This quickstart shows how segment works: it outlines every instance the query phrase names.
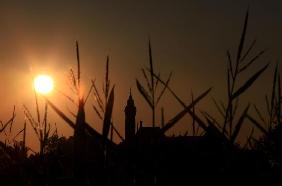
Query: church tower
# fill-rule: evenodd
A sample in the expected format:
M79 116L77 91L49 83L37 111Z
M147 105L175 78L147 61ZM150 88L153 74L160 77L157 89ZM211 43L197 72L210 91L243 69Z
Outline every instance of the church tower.
M134 102L134 101L131 94L131 90L130 89L130 94L128 100L127 99L127 104L124 111L125 113L125 140L130 140L134 137L135 133L135 122L136 108Z

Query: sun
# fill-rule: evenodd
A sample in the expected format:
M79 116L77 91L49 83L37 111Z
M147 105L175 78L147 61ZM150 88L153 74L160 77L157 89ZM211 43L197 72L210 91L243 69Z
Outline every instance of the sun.
M42 75L38 75L34 78L34 82L33 83L35 91L41 94L47 94L51 92L52 92L52 91L54 87L54 85L53 80L51 76L44 74L40 74Z

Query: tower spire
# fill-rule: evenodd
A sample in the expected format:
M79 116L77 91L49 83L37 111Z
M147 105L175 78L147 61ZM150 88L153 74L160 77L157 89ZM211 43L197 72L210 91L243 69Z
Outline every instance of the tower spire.
M130 87L130 96L132 96L132 92Z
M129 96L127 102L127 104L124 111L125 113L125 140L130 140L134 137L135 133L135 122L136 108L132 96L131 87L130 89Z

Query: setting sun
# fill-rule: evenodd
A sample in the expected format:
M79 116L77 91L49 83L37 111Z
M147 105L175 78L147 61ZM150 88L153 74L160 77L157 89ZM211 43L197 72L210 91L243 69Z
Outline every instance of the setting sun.
M53 86L53 81L52 77L48 75L42 75L44 74L40 75L39 75L34 78L34 87L35 91L42 94L46 94L50 93L53 89L54 85Z

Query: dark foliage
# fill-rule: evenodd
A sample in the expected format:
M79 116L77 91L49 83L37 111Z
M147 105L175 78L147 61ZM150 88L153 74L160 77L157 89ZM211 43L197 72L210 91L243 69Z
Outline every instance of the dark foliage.
M259 121L248 113L251 105L247 104L240 115L236 115L239 99L268 68L268 63L259 69L240 85L237 81L241 72L247 70L264 52L264 50L250 57L248 57L256 42L252 42L249 48L245 49L245 44L249 14L247 10L236 57L232 58L231 53L227 51L228 62L227 67L227 104L213 100L224 121L219 122L208 113L203 112L203 117L198 114L198 110L195 106L210 93L211 87L196 97L192 94L192 102L186 105L169 85L171 78L171 73L165 82L155 71L152 56L151 44L149 41L149 69L141 69L147 85L147 90L136 80L137 89L152 109L152 127L144 127L141 123L135 132L135 120L136 108L131 93L126 110L126 125L130 125L127 132L130 137L124 140L112 123L112 114L114 102L114 86L110 86L109 73L109 60L107 56L105 79L103 87L104 100L102 99L94 81L85 99L81 93L81 73L78 43L76 41L77 67L77 73L71 70L72 87L76 95L77 102L69 96L65 97L77 106L76 118L74 122L52 102L46 98L45 113L42 121L36 96L36 102L37 120L33 118L28 109L25 107L25 114L40 142L40 153L27 154L32 150L25 145L26 131L26 121L23 129L18 132L14 140L13 145L0 142L0 171L1 185L9 186L20 185L39 186L66 185L97 185L101 186L124 185L136 186L155 185L281 185L282 130L281 117L281 95L280 76L277 66L274 73L272 92L270 101L266 98L268 117L266 117L254 106L260 120ZM166 123L164 119L164 112L162 108L162 127L157 127L155 121L155 110L166 89L184 108ZM48 106L56 112L74 131L74 135L68 138L58 136L57 131L50 135L50 126L47 120L47 110ZM101 119L103 126L102 133L97 132L86 120L84 107L92 90L97 102L93 107L97 115ZM254 139L252 133L248 139L247 148L243 148L235 142L247 118L264 135L258 140ZM192 117L192 135L176 136L169 137L165 133L187 114ZM15 114L14 108L12 118L2 125L0 132L11 132ZM116 132L122 140L121 144L116 144L107 138L111 130ZM19 141L15 139L19 134L23 134L23 139ZM163 86L157 97L157 87ZM199 128L203 131L199 136Z

